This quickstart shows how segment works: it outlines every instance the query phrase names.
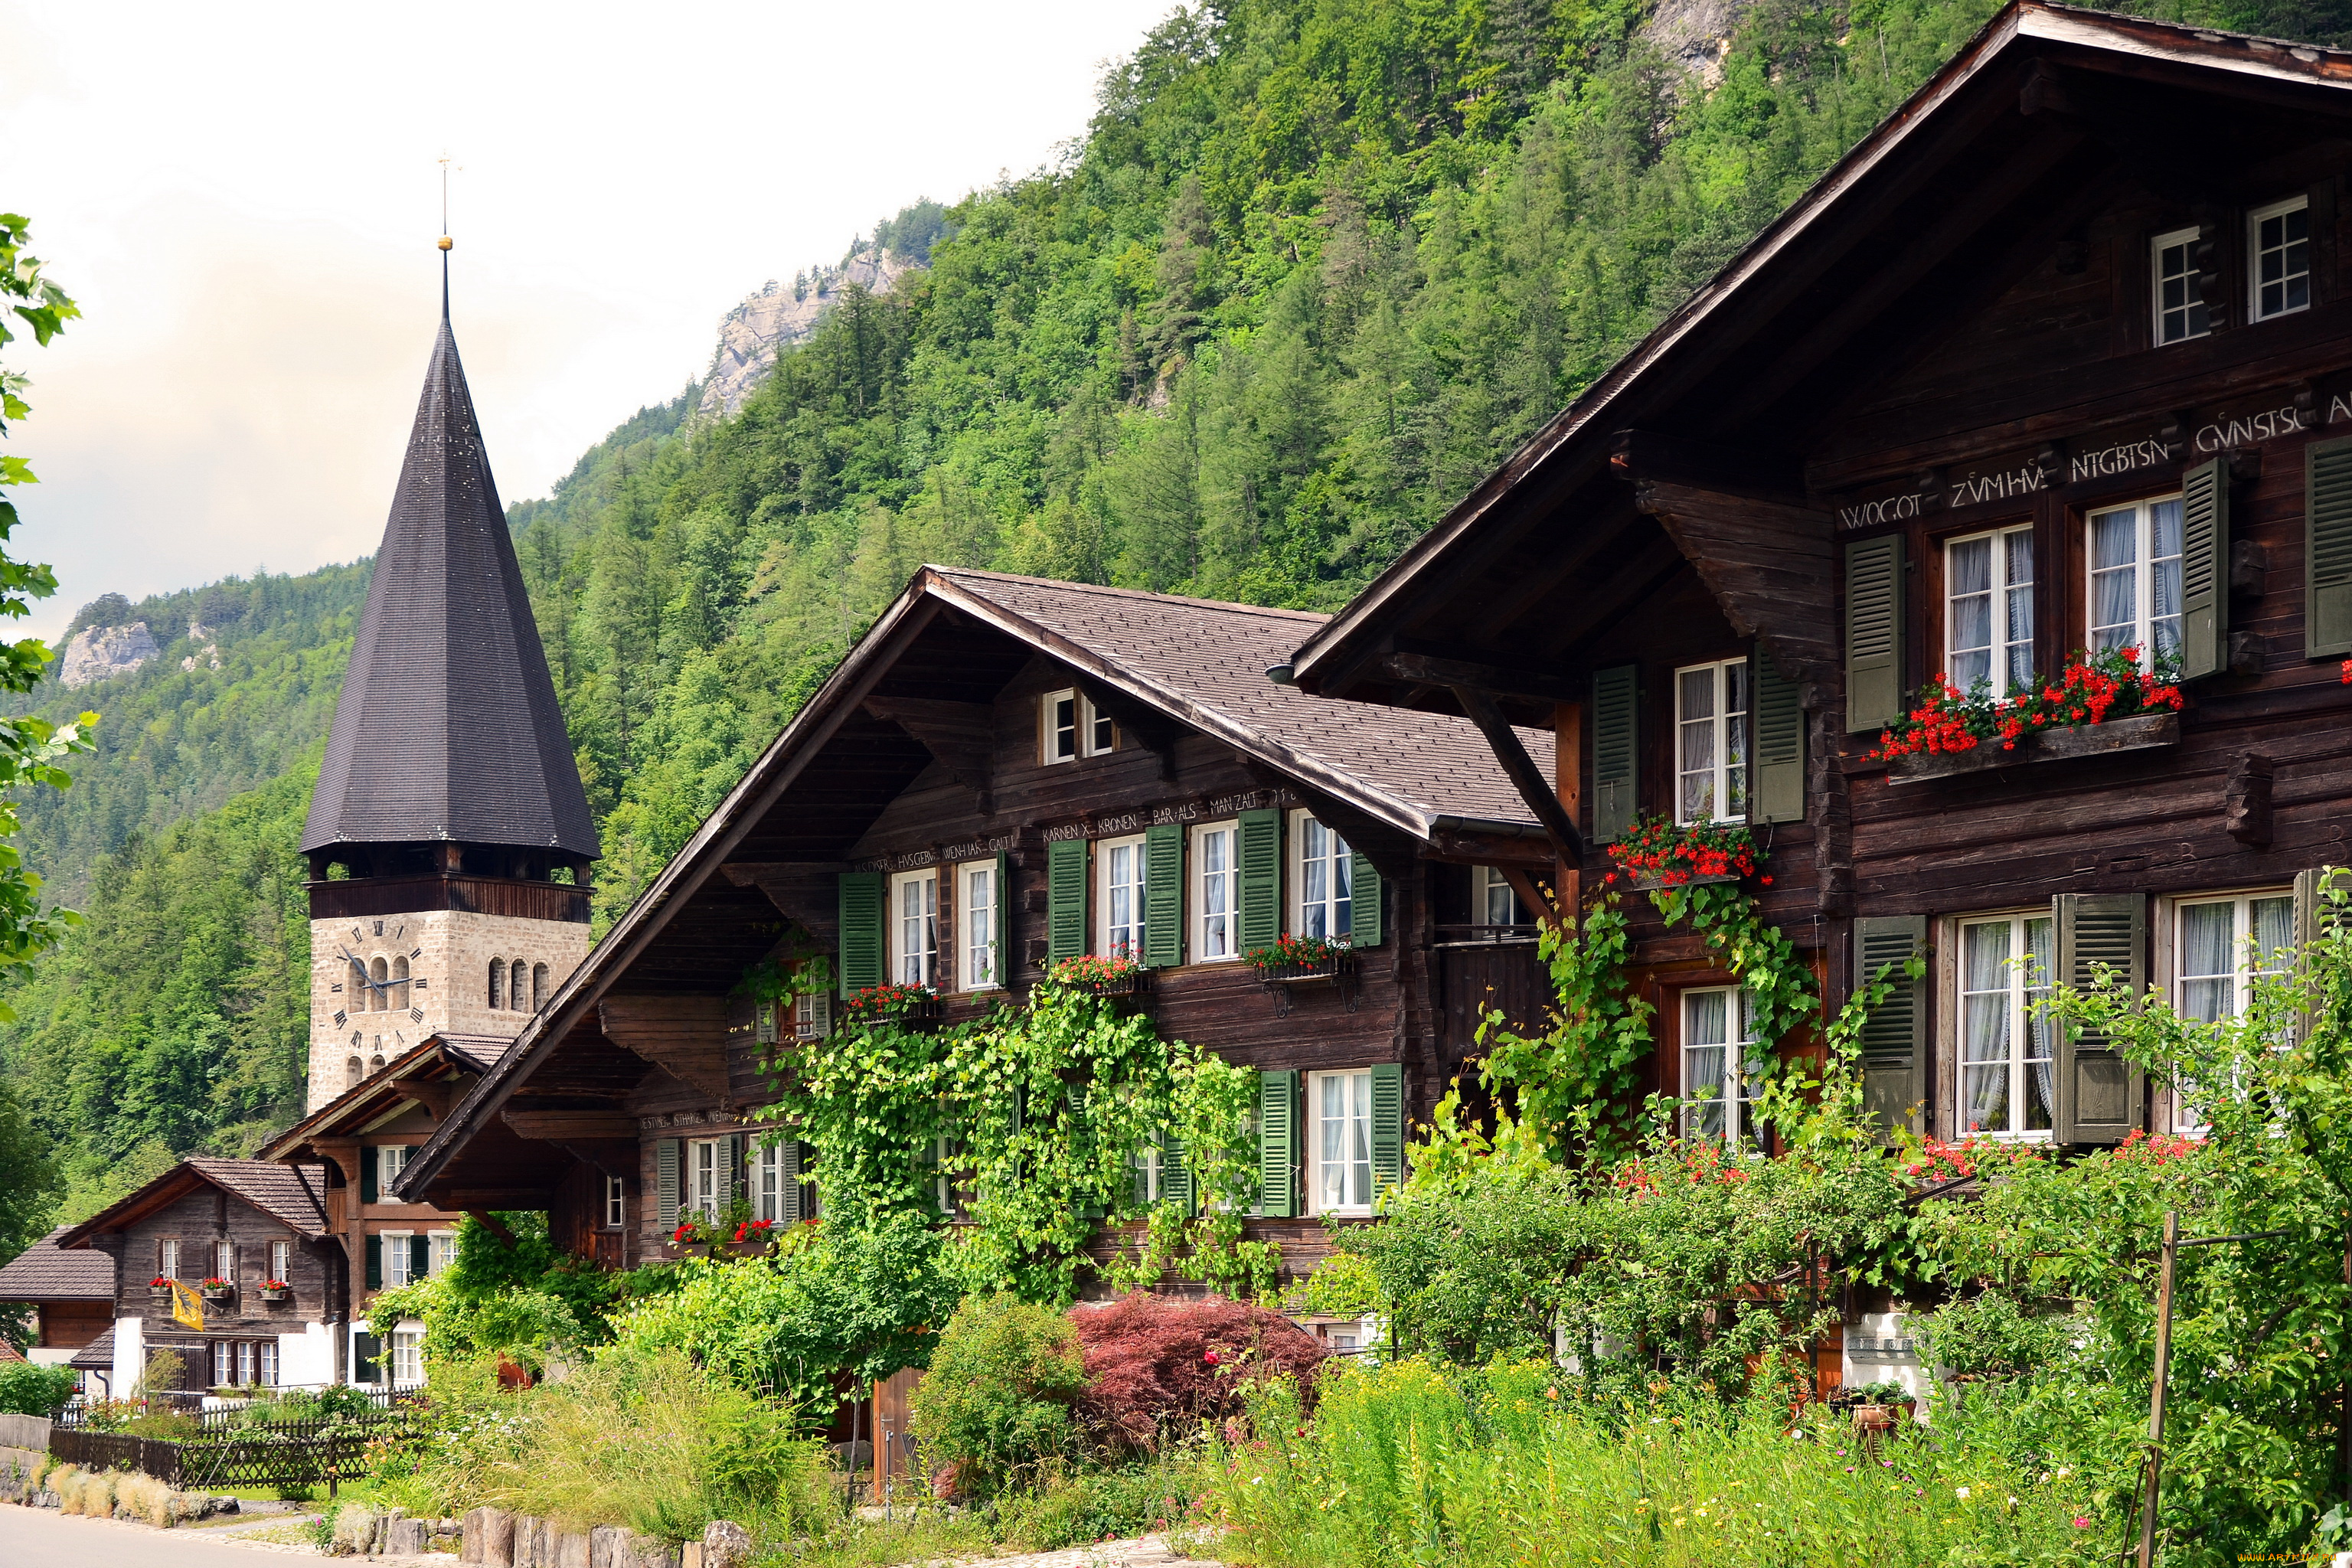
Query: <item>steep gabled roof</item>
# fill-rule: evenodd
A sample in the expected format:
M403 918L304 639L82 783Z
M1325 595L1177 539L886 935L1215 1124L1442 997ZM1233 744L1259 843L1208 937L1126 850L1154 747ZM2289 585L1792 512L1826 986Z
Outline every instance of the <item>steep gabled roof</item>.
M0 1268L0 1301L23 1302L55 1301L111 1301L115 1295L115 1260L110 1255L89 1248L66 1248L58 1242L68 1227L59 1226Z
M600 849L445 310L301 843L305 852L343 843L457 842L540 848L594 858Z
M1297 679L1325 695L1382 696L1378 660L1402 639L1435 637L1433 605L1458 605L1458 620L1497 647L1514 642L1487 609L1503 601L1533 616L1549 610L1521 580L1551 570L1570 593L1601 583L1627 559L1586 543L1616 525L1605 515L1623 493L1603 491L1613 441L1624 431L1664 431L1735 451L1787 457L1835 417L1853 380L1909 363L1967 319L1956 301L2002 281L2021 244L2047 244L2071 220L2065 204L2115 173L2156 179L2242 156L2227 140L2237 121L2352 127L2352 52L2116 15L2041 0L2013 0L1927 81L1578 398L1535 434L1336 616L1303 639L1294 659ZM2073 383L2063 367L2042 394L2091 428L2108 411ZM2102 122L2107 105L2129 100L2139 118ZM2150 374L2176 374L2192 361L2178 357Z
M435 1033L278 1134L257 1153L260 1160L280 1162L295 1158L315 1139L353 1135L386 1113L394 1104L415 1097L403 1094L397 1086L411 1079L450 1078L459 1073L478 1074L488 1071L513 1043L509 1037Z
M123 1228L200 1186L215 1187L285 1224L306 1237L318 1237L328 1235L323 1176L317 1169L262 1161L191 1156L134 1192L52 1238L58 1246L69 1248L85 1247L95 1236Z
M790 809L792 786L928 629L953 623L1065 664L1076 677L1194 730L1412 839L1427 840L1448 826L1541 839L1543 832L1472 725L1453 716L1321 703L1267 677L1303 631L1321 623L1318 615L926 565L602 942L529 1022L512 1047L413 1156L395 1190L418 1202L457 1147L500 1106L705 888L769 814ZM1548 779L1552 748L1531 731L1521 733Z
M68 1361L68 1364L77 1370L110 1372L113 1365L115 1327L110 1324Z

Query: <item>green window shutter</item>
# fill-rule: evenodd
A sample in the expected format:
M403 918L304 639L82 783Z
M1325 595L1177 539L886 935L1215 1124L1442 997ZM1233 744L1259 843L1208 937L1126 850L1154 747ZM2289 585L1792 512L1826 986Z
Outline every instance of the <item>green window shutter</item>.
M365 1288L371 1290L382 1289L383 1275L383 1240L381 1235L372 1234L365 1238Z
M1905 714L1903 670L1904 541L1896 534L1846 545L1845 605L1847 731L1879 731L1899 721Z
M996 958L995 982L1000 986L1010 986L1013 965L1011 912L1013 886L1009 854L1000 851L996 858L995 881L994 933Z
M1351 945L1359 949L1381 946L1384 937L1384 883L1367 856L1357 850L1352 853L1351 885Z
M1295 1169L1297 1164L1296 1105L1300 1073L1294 1069L1260 1072L1258 1105L1259 1159L1259 1213L1267 1217L1291 1218L1297 1215Z
M353 1373L353 1383L373 1384L381 1383L382 1337L371 1332L360 1331L352 1335Z
M1183 896L1184 892L1183 829L1180 824L1154 824L1145 830L1146 877L1144 962L1150 967L1174 967L1184 963Z
M885 877L879 872L842 872L838 879L839 949L839 986L842 996L884 984L886 964L884 938L886 895Z
M665 1232L673 1230L677 1224L680 1187L680 1140L666 1139L656 1142L656 1208L658 1224Z
M1375 1064L1370 1069L1370 1128L1372 1176L1376 1192L1399 1185L1403 1178L1404 1119L1402 1065L1397 1063Z
M2116 1049L2109 1037L2085 1032L2076 1036L2063 1033L2057 1044L2056 1139L2069 1144L2116 1143L2142 1122L2143 1072ZM2081 991L2095 984L2095 967L2104 965L2118 976L2134 997L2145 988L2146 900L2142 895L2058 894L2053 900L2056 979Z
M1281 935L1282 915L1280 889L1281 849L1281 813L1271 808L1242 812L1238 819L1239 943L1242 952L1272 946Z
M1806 808L1804 721L1799 685L1782 676L1769 655L1759 649L1752 659L1754 702L1754 773L1749 799L1751 820L1761 824L1803 821Z
M782 1167L782 1191L780 1196L779 1213L782 1223L797 1224L803 1218L802 1185L802 1148L798 1139L785 1138L781 1142L778 1151Z
M2299 872L2294 879L2292 939L2297 951L2296 964L2298 972L2308 975L2309 949L2334 923L2334 906L2324 899L2322 890L2332 884L2342 884L2352 873L2342 868L2323 868ZM2305 1007L2300 1026L2304 1037L2307 1037L2318 1023L2316 1004Z
M2352 653L2352 438L2311 443L2306 448L2306 656L2313 658Z
M1914 1110L1926 1099L1927 1021L1921 983L1897 973L1887 999L1867 1017L1859 1037L1865 1113L1876 1118L1890 1129L1901 1126L1919 1130ZM1905 963L1912 955L1924 953L1927 942L1926 915L1858 918L1853 924L1853 984L1856 991L1874 981L1885 965Z
M1192 1176L1182 1140L1172 1132L1162 1136L1163 1175L1162 1185L1163 1200L1175 1202L1188 1217L1193 1213L1194 1196Z
M1088 843L1083 839L1065 839L1048 845L1048 965L1084 954L1087 951L1087 893Z
M378 1174L379 1169L379 1157L375 1146L361 1145L359 1152L361 1176L361 1200L363 1205L372 1205L380 1201Z
M1593 833L1596 842L1605 845L1615 840L1630 828L1638 812L1638 685L1636 667L1629 665L1600 670L1594 674L1592 712Z
M414 1234L408 1239L409 1263L408 1279L413 1282L427 1278L431 1264L431 1242L428 1235Z
M2181 652L2183 679L2211 675L2225 668L2229 608L2228 565L2230 524L2227 458L2218 458L2189 469L2183 478Z
M731 1199L748 1199L748 1162L747 1155L749 1141L745 1135L740 1133L730 1135L727 1147L730 1194Z

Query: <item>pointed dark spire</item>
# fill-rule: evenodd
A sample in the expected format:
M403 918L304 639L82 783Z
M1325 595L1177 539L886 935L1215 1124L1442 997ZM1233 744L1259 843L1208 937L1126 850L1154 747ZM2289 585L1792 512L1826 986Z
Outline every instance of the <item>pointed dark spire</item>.
M393 845L447 842L547 850L561 858L598 857L599 847L447 319L445 252L444 314L301 844L306 852L344 844Z

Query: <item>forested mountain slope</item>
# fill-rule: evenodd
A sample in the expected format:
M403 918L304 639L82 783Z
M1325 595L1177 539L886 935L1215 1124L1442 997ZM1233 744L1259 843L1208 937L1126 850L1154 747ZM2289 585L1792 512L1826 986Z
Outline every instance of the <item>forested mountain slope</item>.
M600 875L600 923L641 889L923 560L1291 605L1335 608L1730 255L1992 14L1991 0L1759 0L1702 78L1649 44L1644 0L1225 0L1180 10L1107 74L1093 121L1059 166L973 195L940 216L929 263L878 296L850 288L730 419L688 419L688 400L639 412L509 520L608 857ZM108 1185L123 1151L232 1147L294 1103L300 1034L299 911L288 880L306 773L122 848L91 880L90 922L11 1000L23 1017L0 1040L76 1175L76 1207ZM115 809L84 827L68 807L36 842L62 867L221 778L259 779L323 730L331 689L299 674L341 658L324 634L299 656L289 633L281 668L302 717L238 729L236 744L166 715L177 668L155 673L152 710L93 688L106 752L81 771ZM2197 0L2165 13L2214 25L2335 42L2352 33L2342 0Z

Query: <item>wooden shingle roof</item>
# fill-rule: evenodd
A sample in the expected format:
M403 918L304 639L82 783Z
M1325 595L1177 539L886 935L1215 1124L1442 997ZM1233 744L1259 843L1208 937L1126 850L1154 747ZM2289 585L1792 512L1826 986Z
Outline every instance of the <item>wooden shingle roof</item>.
M115 1261L110 1255L91 1249L63 1247L58 1242L68 1227L59 1226L0 1268L0 1302L111 1301L116 1294Z

